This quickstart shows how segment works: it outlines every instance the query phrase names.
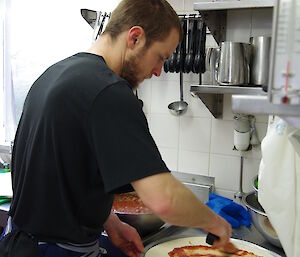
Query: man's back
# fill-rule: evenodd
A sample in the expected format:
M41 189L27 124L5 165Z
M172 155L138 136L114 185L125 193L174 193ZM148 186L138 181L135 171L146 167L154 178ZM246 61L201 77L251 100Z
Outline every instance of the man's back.
M101 57L85 53L81 53L64 60L50 67L34 84L30 90L26 99L22 115L16 136L12 163L14 198L10 214L18 227L42 239L61 241L91 241L101 232L103 223L109 214L112 197L104 192L102 181L94 154L89 131L89 113L95 99L101 91L108 86L121 80L110 71ZM94 204L101 199L102 209Z

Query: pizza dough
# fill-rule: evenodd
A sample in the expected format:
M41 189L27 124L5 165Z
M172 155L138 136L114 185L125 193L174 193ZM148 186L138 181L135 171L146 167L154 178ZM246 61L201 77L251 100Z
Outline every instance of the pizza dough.
M212 246L196 245L190 245L188 246L181 247L177 248L174 248L173 251L172 251L168 253L170 257L201 257L199 256L206 257L222 257L226 256L237 257L261 257L253 253L244 250L240 250L232 254L227 254L223 252L216 248L210 247Z
M145 257L169 257L168 253L172 251L174 248L179 247L190 245L204 245L208 246L209 245L205 243L206 237L187 237L185 238L181 238L165 242L157 245L151 248L146 252ZM239 249L254 253L255 254L259 256L266 257L273 257L275 256L271 255L269 251L254 244L245 241L234 239L232 239L232 241L235 245ZM225 255L224 252L222 256L226 257L226 253ZM231 256L233 255L229 255L227 256Z

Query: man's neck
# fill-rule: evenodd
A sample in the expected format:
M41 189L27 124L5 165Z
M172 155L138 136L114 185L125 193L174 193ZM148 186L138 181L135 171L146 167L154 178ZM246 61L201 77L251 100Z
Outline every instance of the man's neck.
M126 45L122 44L122 40L118 40L119 38L115 41L113 42L109 35L103 35L86 51L103 57L106 62L106 63L110 69L114 71L117 75L120 75L125 56Z

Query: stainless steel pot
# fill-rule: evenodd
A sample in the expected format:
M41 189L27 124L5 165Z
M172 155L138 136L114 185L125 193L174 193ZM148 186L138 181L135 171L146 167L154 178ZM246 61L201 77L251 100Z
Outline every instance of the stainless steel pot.
M219 61L217 62L216 73L216 79L220 85L248 85L250 81L250 63L251 49L251 45L247 43L231 42L222 42L221 44Z
M114 197L114 202L112 208L114 212L119 218L122 221L136 228L138 232L142 237L151 233L159 231L159 229L165 222L162 220L143 204L137 193L133 191L133 192L124 193L120 194L116 194Z
M207 71L210 71L211 75L210 79L212 85L217 85L218 83L216 79L216 63L219 59L220 53L220 48L207 48L206 52L206 56L205 65Z
M152 213L153 214L132 214L115 212L121 221L122 221L136 228L141 237L156 232L166 223L162 220L156 215Z
M282 248L281 244L278 237L267 216L261 205L259 203L256 195L255 192L251 192L243 196L243 201L247 208L250 214L251 218L252 221L257 230L261 233L264 238L272 244L278 247Z
M255 186L255 182L258 178L258 175L257 175L253 178L252 182L252 186L254 190L256 197L258 197L258 187Z
M268 84L269 70L270 56L271 42L271 37L261 36L258 37L252 37L251 36L250 41L252 45L252 56L250 66L251 75L250 78L250 84L253 85L267 86Z

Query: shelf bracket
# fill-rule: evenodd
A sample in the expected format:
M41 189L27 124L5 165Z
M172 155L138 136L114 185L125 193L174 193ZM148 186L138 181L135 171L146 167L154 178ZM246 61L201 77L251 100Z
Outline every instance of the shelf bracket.
M225 10L218 10L214 11L199 11L211 33L218 44L219 45L221 41L222 42L226 40L226 26L227 14Z
M81 14L82 16L91 27L93 28L95 27L95 23L97 16L97 12L93 10L85 9L81 9Z
M223 112L223 94L218 94L200 93L192 93L193 96L196 96L200 98L200 99L208 109L215 118L222 118Z
M190 91L192 96L196 97L197 95L213 115L216 118L222 118L223 108L223 94L234 94L257 95L261 95L266 97L267 95L262 89L261 87L256 87L234 86L228 86L208 85L191 85Z

